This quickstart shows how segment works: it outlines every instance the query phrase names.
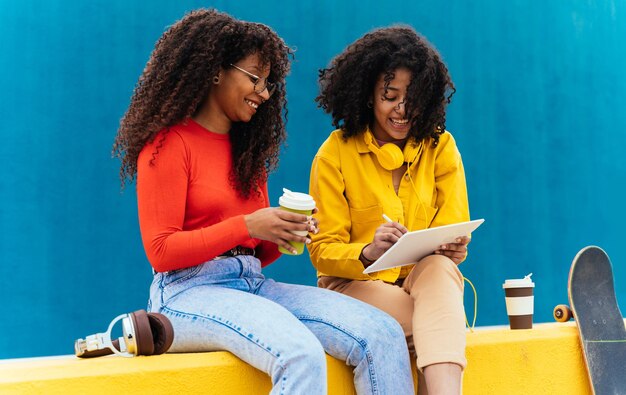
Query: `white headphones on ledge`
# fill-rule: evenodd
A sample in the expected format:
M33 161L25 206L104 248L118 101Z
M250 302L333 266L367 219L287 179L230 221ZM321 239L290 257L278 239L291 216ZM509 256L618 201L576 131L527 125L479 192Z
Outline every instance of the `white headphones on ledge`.
M148 313L144 310L139 310L132 313L120 315L113 319L105 333L97 333L75 341L75 356L82 358L90 358L113 354L125 357L132 357L138 355L158 355L167 351L170 347L174 338L173 328L168 318L158 313ZM115 340L111 339L111 331L118 321L122 322L123 336Z

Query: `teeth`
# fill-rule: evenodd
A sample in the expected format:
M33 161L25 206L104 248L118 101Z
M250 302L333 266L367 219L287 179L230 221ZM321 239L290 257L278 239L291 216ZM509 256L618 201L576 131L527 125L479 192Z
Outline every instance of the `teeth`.
M403 125L407 124L408 123L408 119L398 119L400 120L391 119L391 120L394 124Z
M259 108L258 107L258 104L246 99L245 98L245 102L249 105L255 109Z

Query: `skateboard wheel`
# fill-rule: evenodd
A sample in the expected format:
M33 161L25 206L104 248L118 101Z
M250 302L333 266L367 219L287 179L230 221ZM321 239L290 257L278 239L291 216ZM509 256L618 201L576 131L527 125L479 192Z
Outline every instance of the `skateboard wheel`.
M573 316L573 315L570 308L566 305L560 304L562 305L558 305L554 308L553 313L554 319L558 322L566 322L570 320Z

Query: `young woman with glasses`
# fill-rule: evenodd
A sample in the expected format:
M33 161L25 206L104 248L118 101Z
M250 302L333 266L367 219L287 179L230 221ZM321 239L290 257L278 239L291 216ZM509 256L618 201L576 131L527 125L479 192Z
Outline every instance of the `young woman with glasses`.
M463 278L457 266L465 259L470 238L464 237L447 245L414 265L363 274L364 269L373 263L406 232L470 220L463 164L453 136L445 129L445 110L454 90L448 71L437 51L410 27L397 26L372 31L349 46L320 73L321 92L316 101L332 118L336 129L319 149L312 166L309 191L318 204L319 233L313 236L309 247L312 261L318 272L318 285L367 302L394 316L403 327L411 352L425 378L418 385L421 394L427 389L430 394L460 394L462 368L466 367L463 295Z
M401 328L392 317L364 303L337 293L313 287L280 283L264 277L260 269L280 257L278 246L293 250L288 241L309 242L311 238L294 235L291 231L318 232L317 219L269 207L266 176L277 164L279 149L285 138L283 115L286 106L284 83L289 67L290 48L266 25L241 21L213 10L198 10L190 13L167 30L159 40L141 76L118 131L113 151L121 158L121 182L136 180L139 218L143 244L154 273L148 311L163 313L172 321L175 335L170 352L191 352L226 350L270 376L273 384L272 394L325 394L327 389L325 352L353 367L357 392L361 394L407 394L413 391L409 359Z

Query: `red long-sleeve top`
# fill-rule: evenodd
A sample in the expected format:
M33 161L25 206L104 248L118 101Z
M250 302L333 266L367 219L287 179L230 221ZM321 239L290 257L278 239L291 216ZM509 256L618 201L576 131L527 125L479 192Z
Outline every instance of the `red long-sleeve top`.
M142 239L148 260L156 271L161 272L189 267L205 262L238 245L256 249L256 255L265 267L280 256L276 244L250 237L243 215L269 206L267 184L262 185L260 197L253 192L249 199L241 198L228 180L232 164L231 145L228 134L213 133L189 118L184 122L157 135L154 141L143 148L139 156L137 166L137 193L139 220Z

